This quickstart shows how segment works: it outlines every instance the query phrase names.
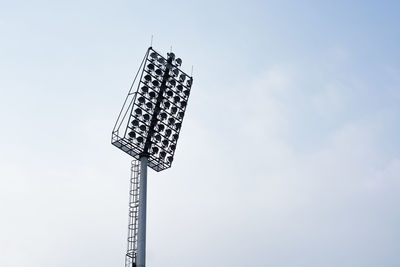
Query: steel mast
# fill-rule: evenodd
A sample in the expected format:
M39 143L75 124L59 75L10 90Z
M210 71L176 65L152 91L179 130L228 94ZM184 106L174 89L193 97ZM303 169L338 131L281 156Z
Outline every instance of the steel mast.
M136 159L132 161L129 200L128 245L125 263L125 267L145 267L146 257L146 209L147 187L147 166L158 172L171 167L191 88L193 79L180 69L182 62L181 58L175 58L175 53L169 52L166 59L150 47L147 51L130 89L113 130L111 143ZM140 72L140 80L136 80ZM136 92L132 89L137 85Z

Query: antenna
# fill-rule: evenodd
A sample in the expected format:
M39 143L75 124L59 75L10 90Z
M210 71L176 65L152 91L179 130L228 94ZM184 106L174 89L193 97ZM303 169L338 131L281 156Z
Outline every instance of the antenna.
M192 85L193 79L180 69L183 60L176 57L171 49L166 58L149 46L139 69L140 78L134 80L116 123L112 132L111 144L133 157L131 172L131 179L129 204L128 248L125 258L125 267L145 267L146 245L146 210L147 178L147 167L159 172L171 167ZM135 85L137 89L135 93L131 92ZM153 39L152 34L151 39L151 46Z
M151 42L150 47L152 47L153 41L153 35L151 35Z

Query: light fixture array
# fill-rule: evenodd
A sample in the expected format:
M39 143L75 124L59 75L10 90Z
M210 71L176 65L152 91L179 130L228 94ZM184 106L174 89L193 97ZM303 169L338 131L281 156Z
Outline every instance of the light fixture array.
M168 53L166 59L150 47L148 50L143 63L141 74L136 93L133 96L130 105L129 118L125 113L123 118L128 118L127 124L123 136L119 136L119 128L114 128L112 140L113 144L132 156L138 159L140 155L144 153L148 155L148 166L157 171L160 171L170 167L172 163L190 92L193 80L194 79L179 69L183 61L179 58L175 58L174 52Z

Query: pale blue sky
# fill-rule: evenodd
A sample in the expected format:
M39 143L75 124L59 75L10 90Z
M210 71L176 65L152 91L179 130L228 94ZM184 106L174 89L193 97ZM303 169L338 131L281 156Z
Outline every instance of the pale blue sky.
M3 129L0 134L0 267L86 266L122 266L126 247L128 190L130 158L110 144L111 131L129 87L154 34L153 48L164 54L171 48L183 61L183 69L188 73L194 64L194 84L172 168L160 173L149 171L148 242L148 266L172 266L335 267L392 267L400 265L400 214L397 204L400 200L400 19L400 3L395 1L215 1L2 1L0 6L0 119Z

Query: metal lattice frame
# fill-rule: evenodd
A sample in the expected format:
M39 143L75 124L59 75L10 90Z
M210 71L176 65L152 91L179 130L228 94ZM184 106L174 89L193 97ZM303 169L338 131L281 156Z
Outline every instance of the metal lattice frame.
M165 58L150 47L147 52L129 92L112 133L112 144L138 160L142 154L148 155L148 166L157 171L163 170L171 166L188 100L193 79L181 70L180 67L182 60L178 58L176 60L174 53L168 53L168 57ZM137 92L133 92L139 72L141 77L137 83Z

